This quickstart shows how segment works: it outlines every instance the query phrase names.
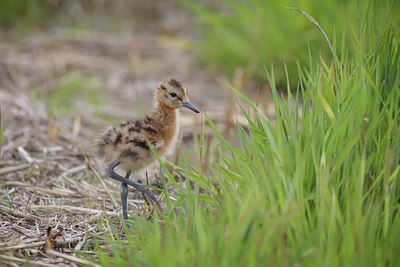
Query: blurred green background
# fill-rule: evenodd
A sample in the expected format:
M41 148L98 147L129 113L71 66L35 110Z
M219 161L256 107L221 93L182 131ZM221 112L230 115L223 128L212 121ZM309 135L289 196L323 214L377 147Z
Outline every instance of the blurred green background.
M205 62L215 64L226 73L231 76L238 70L243 70L246 79L266 79L264 69L274 62L276 77L281 88L285 81L285 71L284 64L286 64L291 81L297 82L296 60L300 62L303 67L310 63L310 56L316 58L320 57L329 63L329 49L317 28L305 17L296 11L287 9L286 7L296 7L306 12L317 20L334 46L338 57L340 57L340 44L348 42L356 31L352 26L364 23L358 20L358 14L363 14L369 6L369 1L345 0L290 0L286 1L272 0L265 1L261 0L241 0L235 1L223 0L206 3L200 3L196 1L185 2L187 7L196 14L198 28L201 37L200 41L194 44L195 51L199 53ZM394 6L393 12L399 14L399 4ZM385 7L383 6L375 11L384 13ZM377 0L377 6L386 4Z
M199 63L206 65L211 72L216 71L231 80L237 75L242 75L245 82L266 81L264 67L274 63L279 87L283 87L286 80L284 63L286 65L292 85L296 85L297 81L296 61L300 61L303 67L310 63L309 56L322 59L329 63L329 50L320 32L301 14L285 7L298 7L314 17L327 34L340 58L340 45L349 41L356 31L351 25L362 25L357 15L369 8L369 1L345 0L289 0L285 1L275 0L260 0L182 1L100 1L78 0L67 1L63 0L6 0L0 2L0 22L2 35L11 40L25 31L37 28L44 29L60 25L72 28L99 29L109 31L119 31L134 29L154 31L158 34L175 38L183 42L185 48L196 53ZM399 3L393 5L392 12L398 15L393 16L400 23ZM176 27L165 26L165 20L177 19ZM377 1L376 6L388 4ZM379 12L386 9L382 7L375 11ZM164 8L170 3L171 8Z

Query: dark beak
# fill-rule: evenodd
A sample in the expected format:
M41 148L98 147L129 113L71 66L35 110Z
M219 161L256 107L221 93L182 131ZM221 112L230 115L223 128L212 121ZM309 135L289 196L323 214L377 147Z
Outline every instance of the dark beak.
M192 105L189 101L186 101L182 103L182 106L187 108L195 112L195 113L199 113L200 111Z

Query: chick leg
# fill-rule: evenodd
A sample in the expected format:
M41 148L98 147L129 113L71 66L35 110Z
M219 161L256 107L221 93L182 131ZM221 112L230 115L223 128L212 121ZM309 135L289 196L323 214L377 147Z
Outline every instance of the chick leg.
M128 218L127 211L127 203L128 187L126 183L122 183L120 187L121 205L122 203L123 218L125 221L126 222ZM129 170L125 176L126 180L127 178L128 180L131 173Z
M111 163L106 166L106 171L110 178L112 178L128 185L133 186L137 190L143 193L144 195L149 201L152 205L156 204L158 208L162 211L161 205L160 204L157 199L148 187L141 185L141 184L123 177L118 174L114 172L115 167L119 165L121 163L117 161Z

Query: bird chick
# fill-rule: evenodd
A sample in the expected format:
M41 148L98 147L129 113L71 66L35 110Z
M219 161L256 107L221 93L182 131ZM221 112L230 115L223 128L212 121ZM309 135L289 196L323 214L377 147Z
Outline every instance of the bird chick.
M129 179L130 174L137 172L147 167L156 161L156 158L149 147L150 144L159 156L165 156L172 152L176 142L179 130L179 107L185 107L197 113L200 111L189 102L186 88L178 81L174 79L168 79L160 83L154 94L153 105L153 111L144 117L119 123L105 132L105 134L97 141L95 154L100 163L106 166L107 174L112 178L122 182L120 189L123 214L124 221L127 221L127 203L128 185L132 186L139 192L141 192L147 201L160 207L159 202L149 188ZM114 172L116 166L126 171L125 178Z

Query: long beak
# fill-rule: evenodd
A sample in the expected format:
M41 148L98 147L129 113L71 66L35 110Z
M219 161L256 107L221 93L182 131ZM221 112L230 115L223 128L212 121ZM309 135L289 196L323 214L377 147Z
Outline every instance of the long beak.
M186 101L182 103L182 106L187 108L195 112L196 113L197 113L201 112L188 101Z

